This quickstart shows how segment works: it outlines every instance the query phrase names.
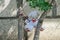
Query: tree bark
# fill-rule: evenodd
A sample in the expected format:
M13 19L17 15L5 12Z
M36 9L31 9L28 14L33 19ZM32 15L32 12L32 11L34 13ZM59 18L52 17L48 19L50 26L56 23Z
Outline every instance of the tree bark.
M34 39L32 40L39 40L40 28L42 26L43 20L46 15L46 11L44 11L39 19L36 30L34 35Z
M17 2L17 8L20 8L21 5L22 8L23 4L23 0L16 0Z
M22 40L23 38L23 26L24 28L23 24L24 26L23 21L23 16L19 14L22 13L20 11L20 7L23 7L23 0L16 0L17 2L17 7L18 11L17 11L18 23L18 40Z
M53 0L53 5L52 12L52 16L53 18L57 16L57 5L55 0Z
M38 21L37 27L35 31L34 38L33 40L39 40L40 28L42 25L44 18L46 17L47 11L44 11ZM50 4L54 3L53 2L53 0L52 0Z
M24 40L28 40L28 32L24 30Z
M23 16L19 16L18 21L18 40L20 40L24 39L23 37L24 35L22 34L24 34L23 30L24 32L24 23L22 17Z

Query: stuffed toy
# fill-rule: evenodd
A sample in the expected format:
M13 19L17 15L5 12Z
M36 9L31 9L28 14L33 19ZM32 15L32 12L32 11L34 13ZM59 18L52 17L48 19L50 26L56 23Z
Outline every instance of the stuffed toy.
M34 10L35 11L33 11L30 13L29 13L28 17L25 21L26 25L25 26L25 30L29 32L30 31L32 31L32 29L37 27L38 19L37 19L39 14L38 13L38 12ZM40 31L43 31L45 29L41 28Z

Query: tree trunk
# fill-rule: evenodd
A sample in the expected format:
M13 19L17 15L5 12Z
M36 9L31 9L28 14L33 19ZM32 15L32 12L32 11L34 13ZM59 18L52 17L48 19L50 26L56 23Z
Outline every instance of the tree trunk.
M57 5L55 0L53 0L53 5L52 12L52 16L53 18L57 16Z
M17 8L20 8L21 5L22 8L23 4L23 0L16 0L17 2Z
M18 11L17 11L18 23L18 40L22 40L23 38L23 26L24 28L23 24L24 26L23 21L23 16L20 15L20 6L21 8L23 4L23 0L15 0L17 1L17 5Z
M34 38L33 40L39 40L40 28L42 25L43 21L47 14L47 11L44 11L38 21L37 27L35 31ZM54 3L53 2L53 0L52 0L50 4Z
M23 24L24 26L22 17L21 15L18 19L18 40L22 40L23 38L23 26L24 28Z
M43 20L46 15L46 11L45 13L44 11L39 19L36 30L34 35L34 39L32 40L39 40L40 28L42 26Z
M24 40L28 40L28 32L24 30Z

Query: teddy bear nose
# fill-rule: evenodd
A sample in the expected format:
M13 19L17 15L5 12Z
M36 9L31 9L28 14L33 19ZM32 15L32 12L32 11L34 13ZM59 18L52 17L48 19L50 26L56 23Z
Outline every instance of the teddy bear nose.
M32 19L32 22L36 22L36 19Z

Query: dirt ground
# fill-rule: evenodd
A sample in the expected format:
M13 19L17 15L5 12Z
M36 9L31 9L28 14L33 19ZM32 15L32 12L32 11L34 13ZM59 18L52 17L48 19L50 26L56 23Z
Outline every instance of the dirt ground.
M45 19L43 23L42 27L45 27L45 30L44 31L40 31L40 35L39 40L60 40L60 19ZM33 40L34 34L34 30L35 32L34 28L33 31L29 32L28 36L29 34L29 40Z

